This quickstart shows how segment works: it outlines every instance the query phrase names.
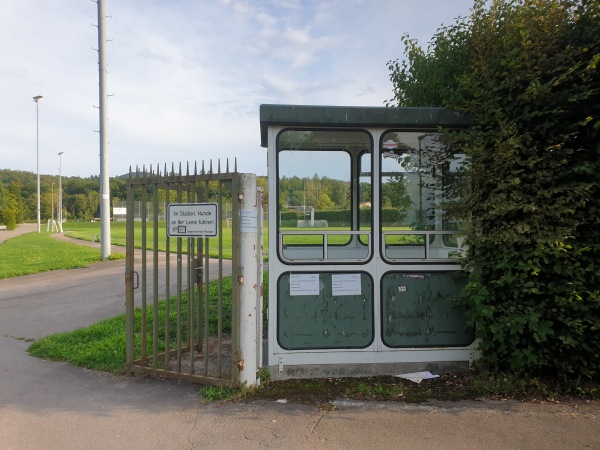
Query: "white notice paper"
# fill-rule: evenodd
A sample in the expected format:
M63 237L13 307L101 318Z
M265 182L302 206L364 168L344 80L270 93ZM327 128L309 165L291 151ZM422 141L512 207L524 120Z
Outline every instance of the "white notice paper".
M240 216L240 232L257 232L257 212L250 209L242 209Z
M319 295L319 274L290 274L290 296Z
M361 295L361 274L333 274L332 277L332 295L336 296Z

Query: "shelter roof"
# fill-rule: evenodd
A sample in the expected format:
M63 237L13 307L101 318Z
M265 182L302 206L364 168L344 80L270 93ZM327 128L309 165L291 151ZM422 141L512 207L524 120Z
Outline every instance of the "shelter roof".
M359 127L376 127L418 129L435 129L439 127L452 128L465 128L471 123L465 116L455 111L443 108L387 107L328 106L262 104L260 108L261 146L267 148L268 126L323 127L346 127L350 128Z

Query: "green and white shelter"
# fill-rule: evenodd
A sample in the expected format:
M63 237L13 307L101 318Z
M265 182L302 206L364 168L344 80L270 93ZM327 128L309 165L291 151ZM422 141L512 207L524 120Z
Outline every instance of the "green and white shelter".
M477 356L473 330L466 327L465 312L448 299L461 291L467 279L459 261L462 253L461 223L450 215L446 205L461 192L463 181L461 175L465 158L445 146L439 128L461 130L469 124L464 117L446 109L275 105L260 105L261 145L268 148L269 268L269 331L267 365L275 378L396 374L426 370L441 371L470 364Z

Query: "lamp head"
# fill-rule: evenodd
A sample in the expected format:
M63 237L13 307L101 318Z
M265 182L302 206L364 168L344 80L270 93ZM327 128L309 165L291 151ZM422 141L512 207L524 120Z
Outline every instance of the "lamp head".
M36 95L38 96L34 96L33 99L36 103L41 99L44 97L40 95Z

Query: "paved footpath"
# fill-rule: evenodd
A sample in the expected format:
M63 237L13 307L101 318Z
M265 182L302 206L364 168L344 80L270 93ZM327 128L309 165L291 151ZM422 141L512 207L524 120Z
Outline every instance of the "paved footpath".
M314 407L272 402L241 403L218 405L203 405L195 385L151 378L115 376L29 356L26 351L30 341L53 332L70 330L121 312L124 302L122 289L123 261L93 264L91 268L51 272L0 281L0 449L209 449L285 448L290 449L584 449L600 449L600 402L586 402L567 404L523 404L512 402L478 402L432 403L423 405L381 404L337 401L337 410L327 411Z
M0 244L13 237L19 236L26 233L31 232L37 231L37 224L33 224L27 223L29 224L21 224L14 230L10 230L6 231L4 230L0 231Z

